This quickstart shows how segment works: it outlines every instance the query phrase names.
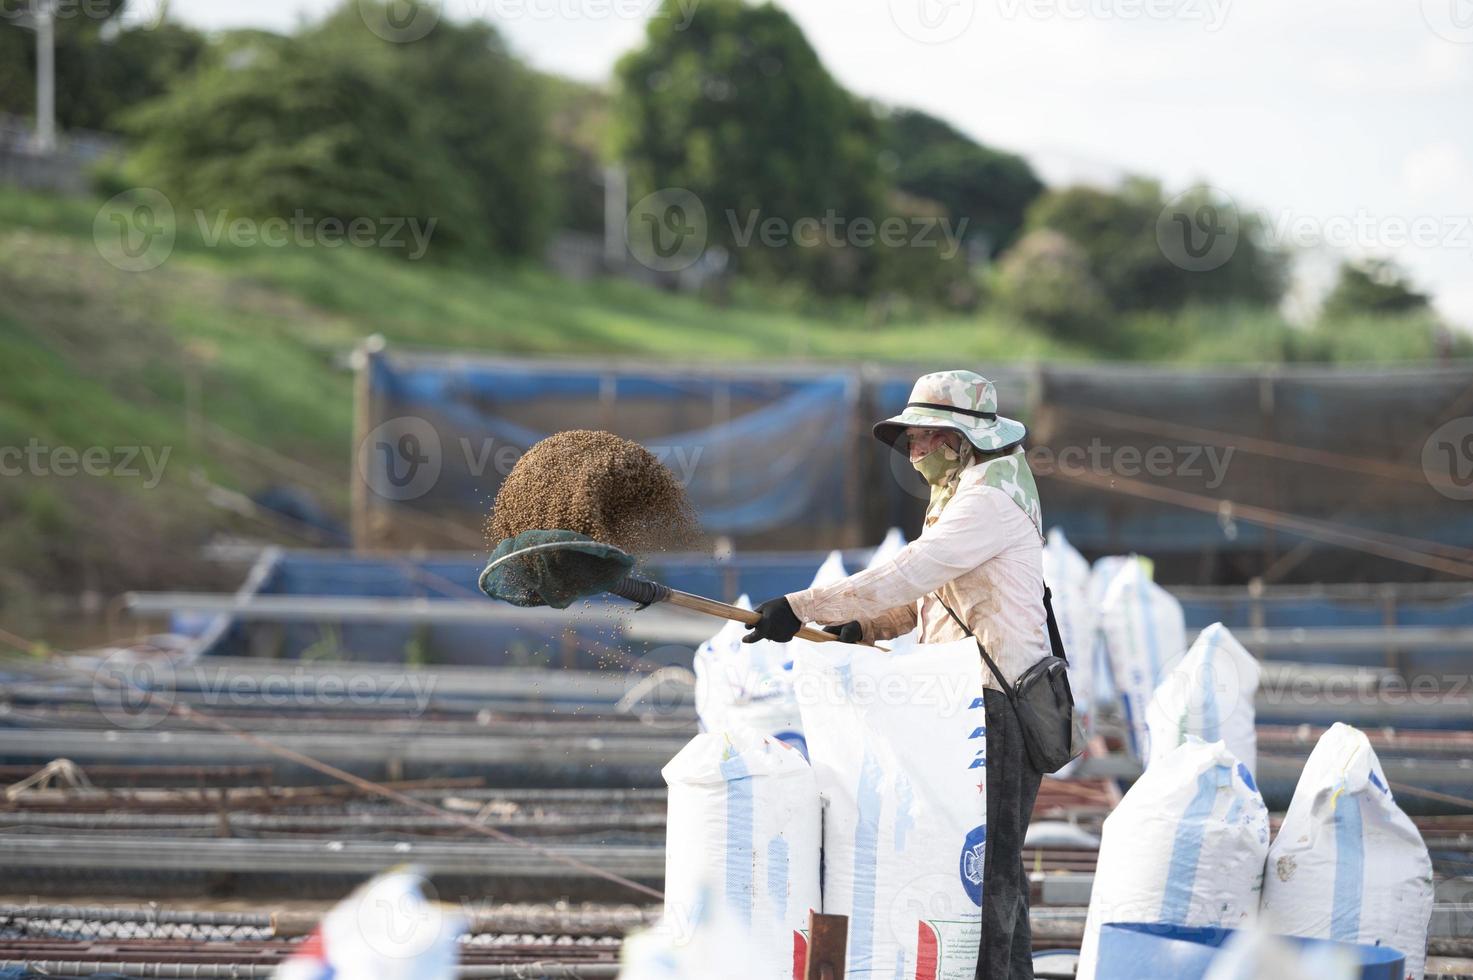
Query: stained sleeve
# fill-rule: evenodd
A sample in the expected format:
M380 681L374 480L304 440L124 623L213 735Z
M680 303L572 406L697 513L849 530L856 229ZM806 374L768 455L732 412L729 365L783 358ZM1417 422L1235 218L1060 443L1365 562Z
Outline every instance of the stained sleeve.
M911 631L918 623L917 604L912 603L887 610L867 619L862 617L858 619L862 629L862 642L869 643L873 641L894 639Z
M795 613L804 621L832 624L878 617L887 611L912 603L1001 553L1007 545L1005 507L1017 507L1000 489L964 482L937 521L918 538L899 551L892 560L829 585L793 593L787 597Z

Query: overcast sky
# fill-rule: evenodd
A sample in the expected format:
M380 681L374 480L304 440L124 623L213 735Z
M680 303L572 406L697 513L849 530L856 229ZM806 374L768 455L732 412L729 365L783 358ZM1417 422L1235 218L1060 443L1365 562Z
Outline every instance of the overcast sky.
M1127 171L1157 176L1173 191L1203 180L1265 216L1273 228L1301 245L1327 238L1335 248L1311 250L1304 279L1314 281L1337 252L1388 255L1403 263L1450 317L1473 329L1473 0L777 0L800 24L830 70L852 91L887 102L924 108L988 143L1026 155L1049 181L1110 180ZM654 0L444 0L446 17L492 20L534 66L589 81L605 82L618 55L639 43ZM284 30L333 8L339 0L172 0L172 15L203 28L258 26Z

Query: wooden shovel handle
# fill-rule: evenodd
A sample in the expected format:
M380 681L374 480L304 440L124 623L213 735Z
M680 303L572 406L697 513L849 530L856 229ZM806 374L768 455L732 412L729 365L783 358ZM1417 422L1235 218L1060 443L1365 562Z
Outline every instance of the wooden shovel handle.
M671 589L667 601L680 607L713 616L743 623L749 626L755 625L760 619L760 613L693 594ZM832 634L808 627L802 627L795 636L815 642L827 642L836 641L837 637Z

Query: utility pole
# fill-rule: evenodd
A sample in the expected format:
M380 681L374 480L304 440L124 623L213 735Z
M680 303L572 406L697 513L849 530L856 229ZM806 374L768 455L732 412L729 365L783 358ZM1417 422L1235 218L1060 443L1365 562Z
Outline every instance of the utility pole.
M619 163L606 165L603 172L604 198L604 257L606 265L612 270L622 269L629 254L626 239L626 227L628 216L628 171Z
M36 126L32 141L32 151L47 155L54 153L57 143L55 108L55 30L56 0L33 0L29 15L16 20L18 26L30 28L36 32Z
M35 19L37 39L37 115L35 141L36 149L39 153L50 155L56 148L55 86L55 0L37 0Z

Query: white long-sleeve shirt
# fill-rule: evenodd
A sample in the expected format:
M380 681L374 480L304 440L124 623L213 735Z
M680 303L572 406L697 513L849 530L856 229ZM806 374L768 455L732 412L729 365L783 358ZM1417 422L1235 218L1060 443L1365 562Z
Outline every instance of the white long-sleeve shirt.
M831 625L857 620L862 624L864 643L906 634L919 623L922 642L948 642L966 637L935 596L937 592L979 637L1010 683L1050 651L1043 603L1042 538L1027 514L1004 492L982 482L980 466L965 470L956 493L931 526L889 561L828 586L809 589L787 596L794 611L803 621ZM987 671L988 687L1000 688Z

